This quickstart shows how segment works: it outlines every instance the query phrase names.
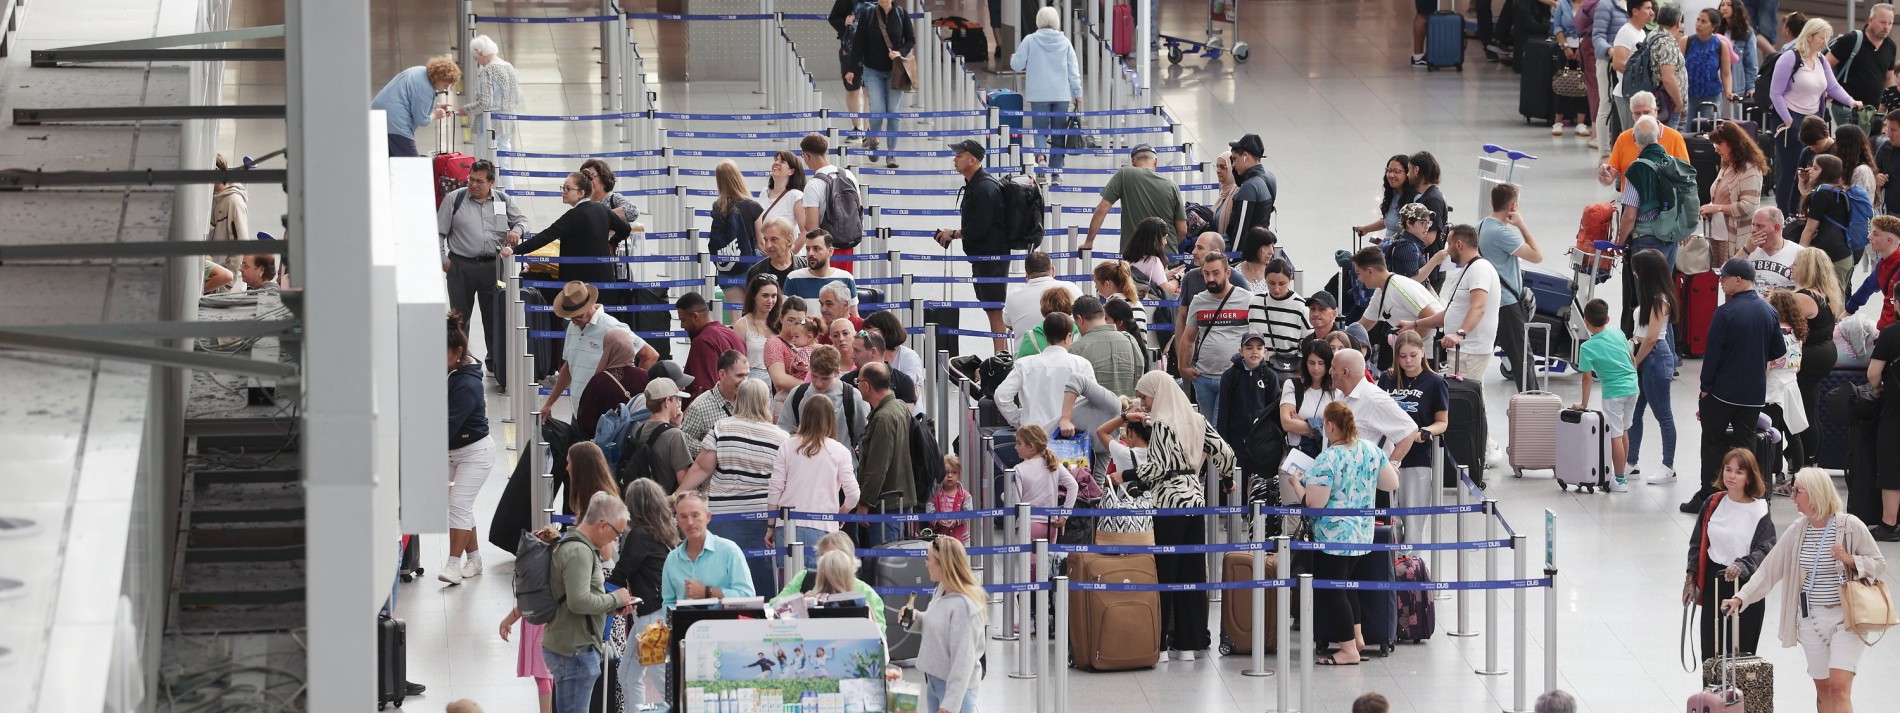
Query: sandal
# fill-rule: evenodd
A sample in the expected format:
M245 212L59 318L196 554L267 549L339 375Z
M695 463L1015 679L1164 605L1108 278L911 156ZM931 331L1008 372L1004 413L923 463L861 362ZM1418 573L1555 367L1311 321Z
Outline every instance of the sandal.
M1362 661L1344 662L1339 662L1335 659L1336 654L1330 654L1316 660L1316 664L1324 666L1346 666L1359 665Z

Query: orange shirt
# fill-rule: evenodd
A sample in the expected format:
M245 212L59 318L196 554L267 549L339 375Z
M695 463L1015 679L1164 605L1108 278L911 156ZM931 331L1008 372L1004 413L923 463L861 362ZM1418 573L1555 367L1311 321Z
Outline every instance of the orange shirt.
M1623 175L1638 156L1641 150L1633 142L1633 130L1625 130L1616 139L1606 163L1615 170L1619 176ZM1683 136L1677 130L1664 126L1659 141L1667 154L1686 161L1690 160Z

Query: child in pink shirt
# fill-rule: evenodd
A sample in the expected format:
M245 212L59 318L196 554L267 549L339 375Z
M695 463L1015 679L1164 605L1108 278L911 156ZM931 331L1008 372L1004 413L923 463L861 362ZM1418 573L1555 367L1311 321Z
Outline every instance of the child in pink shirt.
M938 513L963 511L969 509L970 493L960 487L961 466L959 457L953 454L944 456L945 476L932 497L929 506L929 511ZM931 523L931 530L939 536L950 537L968 544L969 539L969 520L941 520Z

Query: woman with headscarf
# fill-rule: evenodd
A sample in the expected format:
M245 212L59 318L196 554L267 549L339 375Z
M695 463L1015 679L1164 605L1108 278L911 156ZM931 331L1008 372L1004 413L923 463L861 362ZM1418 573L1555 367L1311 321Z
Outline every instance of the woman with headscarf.
M647 370L637 366L632 332L622 329L609 330L604 338L599 369L581 391L573 424L577 440L593 440L600 416L631 401L635 395L642 394L649 379Z
M1232 490L1235 453L1165 371L1150 371L1136 383L1138 403L1111 422L1118 429L1124 422L1147 423L1150 429L1148 457L1126 476L1136 481L1136 487L1151 492L1156 508L1189 508L1206 506L1207 500L1201 473L1209 466L1219 475L1222 490ZM1161 596L1164 661L1171 648L1181 660L1194 661L1197 652L1209 648L1208 603L1204 591L1163 592ZM1201 518L1189 516L1154 517L1155 543L1160 546L1205 544ZM1205 558L1201 554L1156 555L1157 576L1160 583L1201 583L1206 581Z

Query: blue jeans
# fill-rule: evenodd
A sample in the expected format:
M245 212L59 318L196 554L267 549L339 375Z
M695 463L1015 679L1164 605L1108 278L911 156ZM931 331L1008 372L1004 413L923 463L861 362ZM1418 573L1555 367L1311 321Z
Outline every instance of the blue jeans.
M1632 235L1629 245L1630 254L1646 249L1655 249L1662 253L1671 268L1675 267L1676 256L1679 243L1661 240L1653 236L1641 235Z
M765 520L716 521L709 524L708 529L714 534L737 543L742 550L762 549L766 546L764 540L768 525ZM746 562L755 590L759 592L776 592L776 558L770 557L755 558L747 557Z
M1756 33L1773 43L1779 44L1778 34L1781 23L1777 19L1779 0L1744 0L1744 6L1751 12L1750 23L1751 27L1755 29Z
M868 108L870 113L888 113L901 111L901 94L892 90L890 84L891 75L889 71L883 71L865 67L863 71L863 85L868 101ZM901 130L899 119L893 118L874 118L869 120L867 127L869 131L884 131L893 132ZM885 147L895 151L898 147L899 138L891 135L882 142Z
M637 652L631 650L621 657L618 672L620 685L626 708L622 713L633 713L646 702L647 678L652 677L658 689L664 690L664 674L666 667L664 663L648 666L640 664ZM665 611L662 607L648 615L636 617L631 628L634 638L653 623L664 620Z
M562 655L542 648L543 659L554 681L554 713L588 713L594 685L602 673L600 651L590 646L571 656Z
M947 706L943 700L947 687L947 682L943 679L934 676L926 675L926 710L934 712L948 709L952 713L974 713L978 710L976 703L979 688L973 685L966 689L960 706Z
M1673 350L1672 334L1675 326L1666 327L1649 356L1637 367L1639 393L1634 416L1627 433L1628 438L1627 461L1634 464L1638 460L1644 429L1643 415L1646 408L1653 411L1662 434L1663 465L1673 469L1677 438L1677 430L1674 422L1671 398L1671 384L1678 359Z
M1195 379L1193 385L1197 401L1198 410L1207 420L1209 424L1218 428L1219 424L1217 419L1220 384L1220 376L1199 375Z
M1066 117L1051 116L1047 117L1034 117L1032 128L1045 129L1060 129L1067 128L1068 121ZM1055 102L1030 102L1030 110L1036 112L1064 112L1070 110L1071 102L1057 101ZM1047 163L1050 169L1059 172L1065 164L1066 155L1052 152L1049 156ZM1052 144L1053 137L1035 135L1030 137L1034 148L1042 148Z

